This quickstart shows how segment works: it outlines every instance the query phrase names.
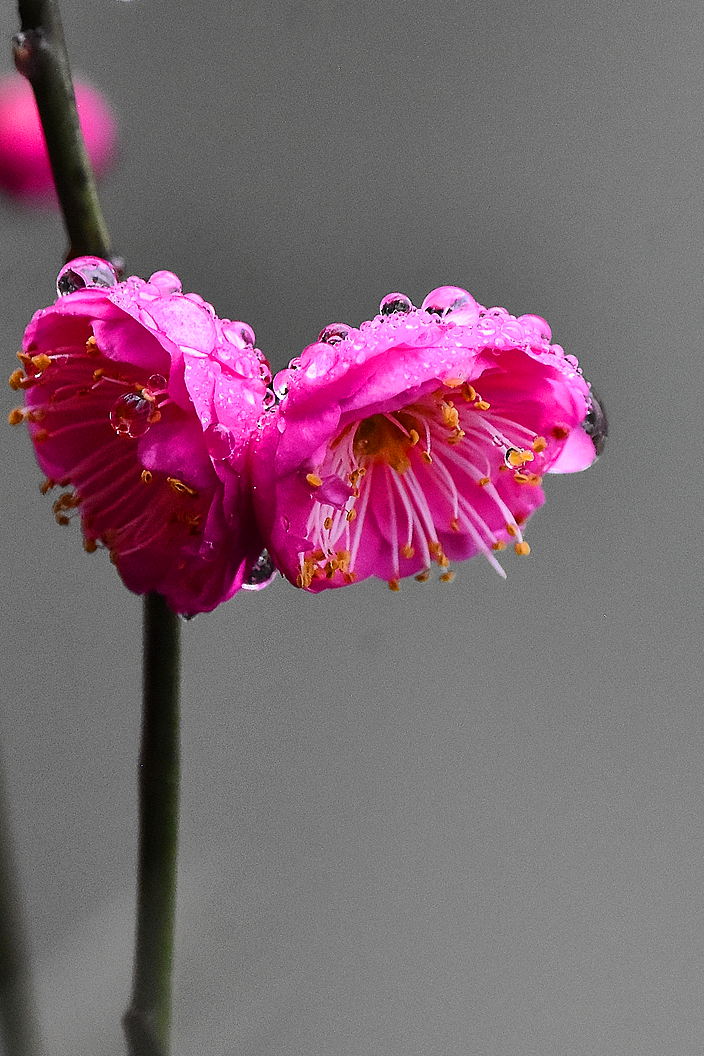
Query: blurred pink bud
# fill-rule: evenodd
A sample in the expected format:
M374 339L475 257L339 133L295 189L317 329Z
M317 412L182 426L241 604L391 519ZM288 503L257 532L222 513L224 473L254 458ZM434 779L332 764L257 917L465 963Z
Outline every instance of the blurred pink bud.
M0 78L0 189L9 195L27 204L53 204L56 200L53 191L53 179L43 134L31 85L24 77L13 73ZM75 89L79 118L89 157L97 176L104 174L115 158L116 124L111 108L98 91L83 82L76 81Z

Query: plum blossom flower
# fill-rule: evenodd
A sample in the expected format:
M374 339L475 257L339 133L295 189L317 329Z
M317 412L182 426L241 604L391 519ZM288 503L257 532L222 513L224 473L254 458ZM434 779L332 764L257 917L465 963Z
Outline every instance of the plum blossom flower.
M43 133L32 89L25 77L13 73L0 78L0 188L9 195L27 204L48 204L55 203L53 178ZM75 82L75 93L79 119L89 157L97 176L103 175L115 159L116 121L110 106L96 89L79 80Z
M418 310L404 294L389 294L381 302L379 315L357 328L332 323L273 382L281 403L267 415L253 449L255 507L266 544L280 570L297 586L316 592L377 576L397 591L400 579L412 575L423 582L435 563L444 582L453 578L450 564L483 553L503 576L496 554L511 544L518 555L530 552L523 534L528 517L545 501L541 483L546 472L573 472L592 464L606 425L574 358L552 343L548 323L535 315L513 317L503 308L484 309L463 288L443 287L431 292Z
M11 388L24 391L26 406L11 412L10 423L27 422L39 464L47 478L41 490L62 489L53 509L59 524L67 524L75 512L80 515L86 551L106 547L126 586L137 593L160 591L175 612L188 615L212 609L244 585L251 569L262 575L257 561L263 547L253 516L248 465L249 442L263 407L271 375L248 324L218 319L212 307L196 294L182 294L179 279L168 271L157 272L147 281L133 277L119 283L111 264L86 256L65 266L58 278L59 297L54 305L37 312L25 332L19 367L10 378Z

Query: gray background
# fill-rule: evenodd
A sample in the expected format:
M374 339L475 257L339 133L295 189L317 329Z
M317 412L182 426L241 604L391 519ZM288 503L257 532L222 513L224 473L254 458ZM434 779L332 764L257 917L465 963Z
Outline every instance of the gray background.
M313 598L280 581L261 595L243 595L184 627L182 867L175 1056L693 1056L704 1048L704 736L701 635L702 505L702 7L692 0L389 3L384 0L260 0L256 3L65 0L64 18L74 68L96 81L115 104L121 124L121 165L102 190L115 245L135 274L169 267L227 317L248 319L275 367L282 366L331 321L358 322L373 315L383 294L399 289L418 302L440 283L465 285L482 303L542 314L605 398L613 430L606 456L584 475L548 479L548 502L529 525L530 558L507 557L505 583L479 558L461 568L453 585L404 583L398 596L376 581ZM134 878L140 665L140 602L123 589L104 555L85 556L76 530L55 526L24 431L3 429L2 737L44 1026L52 1056L112 1056L123 1051L118 1018L129 991ZM1 330L7 373L32 310L50 301L65 242L59 220L0 205ZM5 40L17 26L9 3L0 20Z

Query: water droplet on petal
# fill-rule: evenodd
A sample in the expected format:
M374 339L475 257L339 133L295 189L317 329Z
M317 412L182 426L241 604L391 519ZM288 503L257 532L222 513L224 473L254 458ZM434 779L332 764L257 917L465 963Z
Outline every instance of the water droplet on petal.
M165 377L159 374L152 374L148 380L148 385L150 392L154 393L154 394L163 392L167 390L167 381Z
M248 347L253 348L255 344L255 334L251 326L245 322L237 321L223 320L222 327L223 332L227 339L241 349Z
M382 300L379 307L379 313L384 316L391 315L398 313L407 313L412 311L414 307L410 299L406 295L397 292L386 295Z
M152 425L149 420L154 408L153 404L136 392L127 392L120 396L115 402L110 410L109 419L113 429L119 435L134 438L144 435Z
M151 275L148 281L152 285L157 286L164 294L181 293L182 289L182 285L180 279L173 273L167 270L160 270Z
M350 327L345 324L339 323L334 323L325 327L320 333L318 337L318 341L326 344L335 345L344 340L348 335Z
M100 288L111 287L119 284L117 274L113 266L107 261L97 257L89 256L84 256L72 260L61 269L57 278L57 292L59 296L65 296L85 288Z
M476 302L466 290L453 286L445 286L436 289L427 295L422 304L421 309L429 313L444 316L459 310L477 308Z
M551 328L544 318L531 314L524 314L517 319L528 336L549 342L551 338Z
M295 371L301 368L301 357L295 357L289 362L288 369Z
M263 400L263 408L267 410L271 409L276 403L276 395L272 389L267 389L264 395Z
M603 452L608 434L608 420L602 403L596 396L592 389L590 395L591 407L582 423L582 428L592 440L596 455L600 456Z
M241 587L246 590L260 590L269 585L277 575L277 570L267 550L263 550Z
M274 383L273 387L277 398L280 400L286 396L288 392L288 380L287 371L281 371L274 379Z
M228 458L232 453L235 447L230 431L225 427L221 425L211 423L205 431L204 436L208 452L211 458L215 461L222 461Z
M291 528L290 519L286 516L284 514L283 521L284 528L287 533L290 532L290 526Z
M305 370L305 375L308 379L313 380L324 376L329 373L335 363L335 354L331 351L329 352L324 349L320 349L317 354L312 357ZM315 344L308 349L315 349Z

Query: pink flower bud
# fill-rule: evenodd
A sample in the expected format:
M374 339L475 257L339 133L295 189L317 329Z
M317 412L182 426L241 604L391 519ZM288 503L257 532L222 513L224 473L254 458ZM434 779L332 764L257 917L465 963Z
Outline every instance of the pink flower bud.
M70 262L59 275L57 303L36 313L25 334L20 368L9 378L12 389L25 391L25 407L11 412L10 423L27 422L38 462L47 478L42 490L61 489L53 508L58 523L67 525L74 515L80 516L86 551L106 548L127 587L137 593L160 591L175 612L190 615L212 609L246 584L251 572L253 586L263 585L262 542L253 517L249 467L250 440L263 407L270 375L267 362L254 345L254 333L247 324L218 319L212 307L195 294L182 294L178 278L170 272L156 272L148 282L133 277L119 283L109 263L86 256Z
M315 592L376 576L396 590L404 576L426 581L434 564L445 583L453 577L449 564L482 553L503 576L496 554L510 545L519 555L530 553L522 532L530 516L545 500L541 483L545 473L578 471L590 465L602 447L607 423L575 360L550 342L549 326L536 316L512 317L504 308L485 309L459 287L443 287L430 293L419 310L400 292L385 296L376 318L355 328L337 322L324 328L316 341L273 380L280 404L264 415L262 428L253 446L254 503L266 546L283 575L300 587Z
M50 204L55 201L53 179L43 134L31 85L25 78L17 74L10 74L0 78L0 188L9 195L28 204ZM110 166L115 157L116 123L110 107L97 90L77 80L75 89L79 118L90 160L97 175L102 175Z

